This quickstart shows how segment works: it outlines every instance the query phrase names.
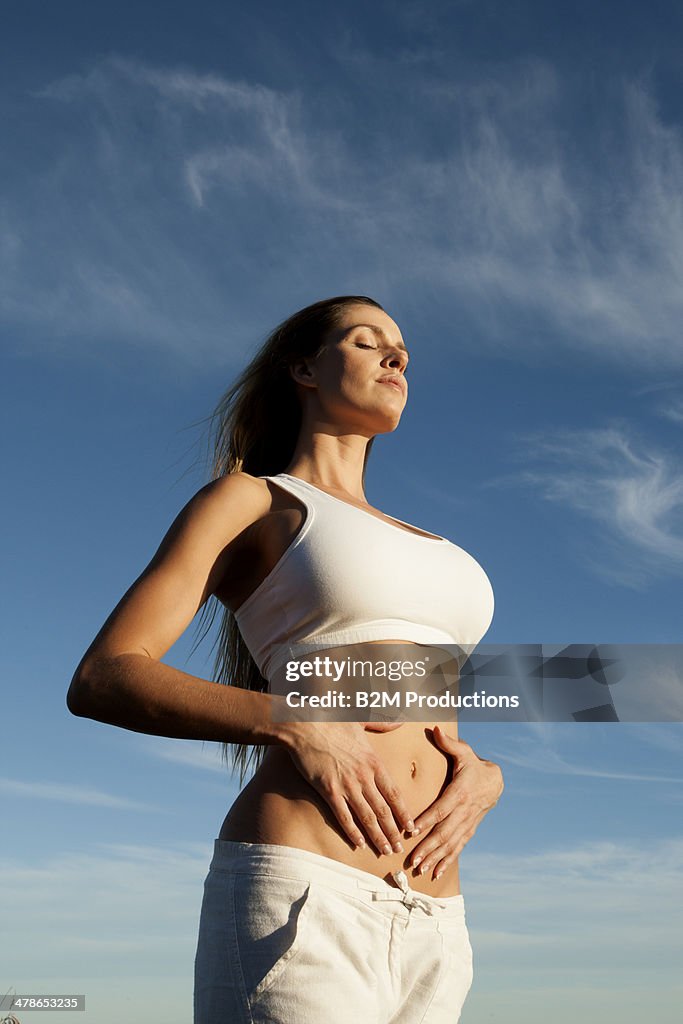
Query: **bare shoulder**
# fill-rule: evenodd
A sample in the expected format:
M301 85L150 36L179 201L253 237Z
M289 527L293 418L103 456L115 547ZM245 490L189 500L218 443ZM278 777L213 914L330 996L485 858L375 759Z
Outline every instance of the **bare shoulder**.
M268 495L269 491L266 480L241 471L221 476L207 483L198 493L209 490L227 497L234 496L248 499L249 496Z
M185 507L208 528L234 535L264 516L270 511L272 503L271 493L265 480L244 472L236 472L218 478L203 486Z

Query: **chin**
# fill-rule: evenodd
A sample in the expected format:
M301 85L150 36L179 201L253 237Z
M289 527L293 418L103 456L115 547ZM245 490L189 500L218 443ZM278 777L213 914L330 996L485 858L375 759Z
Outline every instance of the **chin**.
M395 431L399 425L400 421L400 417L391 419L390 421L384 420L381 424L377 423L376 430L377 434L389 433Z

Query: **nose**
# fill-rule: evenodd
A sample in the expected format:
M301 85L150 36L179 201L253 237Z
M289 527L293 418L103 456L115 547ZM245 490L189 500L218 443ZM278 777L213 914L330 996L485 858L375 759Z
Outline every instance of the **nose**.
M408 362L407 357L401 350L395 350L391 355L387 356L383 362L392 369L394 369L404 374Z

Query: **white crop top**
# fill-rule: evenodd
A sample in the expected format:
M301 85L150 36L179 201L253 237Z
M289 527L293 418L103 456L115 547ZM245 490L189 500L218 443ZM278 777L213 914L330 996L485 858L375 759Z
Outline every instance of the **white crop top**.
M296 536L269 574L234 613L241 634L263 677L269 680L287 659L338 645L377 640L411 641L427 645L458 644L468 656L490 627L494 608L493 591L487 575L471 555L445 538L414 532L415 528L395 518L392 524L297 477L282 473L263 477L299 499L305 507L306 517Z

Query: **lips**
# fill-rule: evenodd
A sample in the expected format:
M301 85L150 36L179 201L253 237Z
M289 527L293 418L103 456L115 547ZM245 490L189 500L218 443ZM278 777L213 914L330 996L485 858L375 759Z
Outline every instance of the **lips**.
M397 389L403 394L405 390L405 383L401 377L391 376L386 377L382 378L377 382L387 384Z

